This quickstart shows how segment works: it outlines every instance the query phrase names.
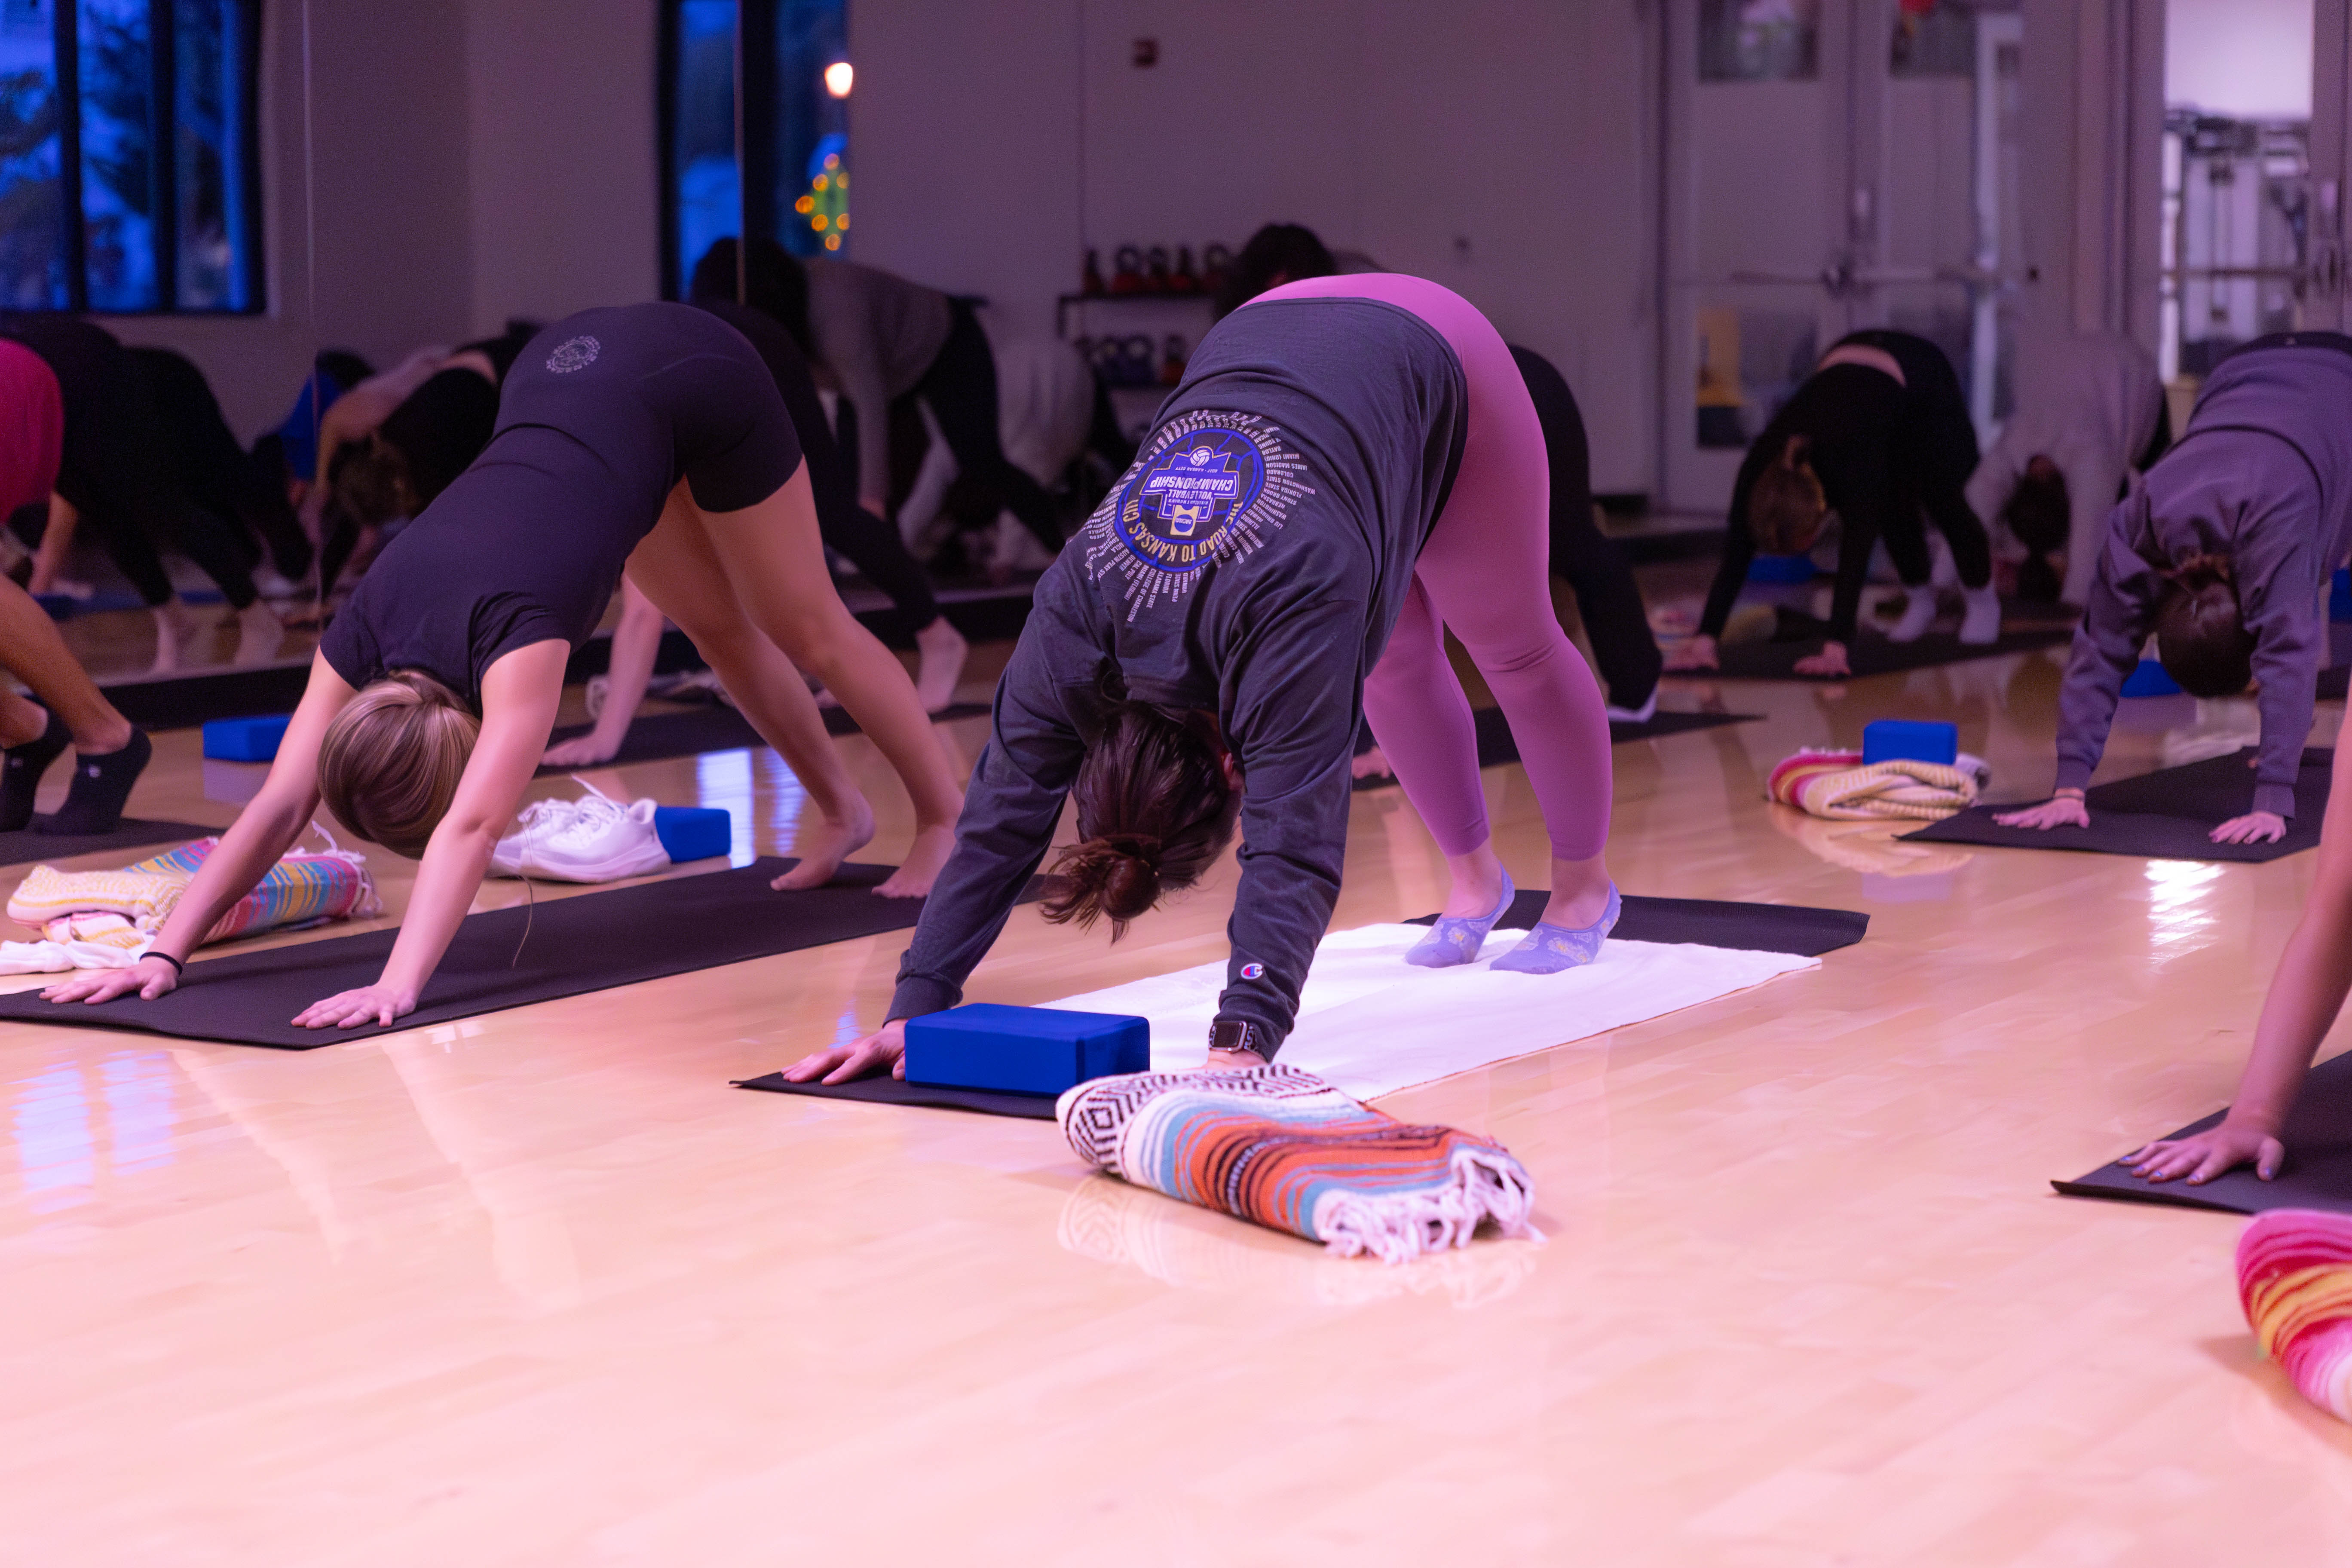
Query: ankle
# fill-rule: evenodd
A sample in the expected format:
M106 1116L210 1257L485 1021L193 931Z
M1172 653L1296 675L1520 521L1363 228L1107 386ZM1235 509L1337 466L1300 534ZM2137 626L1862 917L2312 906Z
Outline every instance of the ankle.
M87 727L76 727L71 730L74 749L79 756L100 756L118 752L130 744L135 728L118 714L110 722L101 722Z

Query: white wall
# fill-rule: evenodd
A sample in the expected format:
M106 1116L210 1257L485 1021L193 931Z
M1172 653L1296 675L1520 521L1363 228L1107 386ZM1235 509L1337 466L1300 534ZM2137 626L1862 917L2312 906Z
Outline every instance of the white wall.
M1443 11L1394 0L1009 0L950 6L929 0L853 0L855 256L943 288L989 295L999 323L1027 333L1051 331L1053 296L1076 285L1084 249L1130 244L1238 244L1265 221L1303 221L1330 243L1452 286L1489 314L1507 336L1553 358L1578 393L1591 436L1596 489L1645 490L1653 487L1653 174L1648 28L1639 0L1455 0ZM1129 64L1135 37L1157 39L1160 63L1143 70Z
M658 291L657 127L656 118L657 6L653 0L469 0L467 21L471 256L471 328L476 334L493 333L513 316L550 321L583 308L653 299Z

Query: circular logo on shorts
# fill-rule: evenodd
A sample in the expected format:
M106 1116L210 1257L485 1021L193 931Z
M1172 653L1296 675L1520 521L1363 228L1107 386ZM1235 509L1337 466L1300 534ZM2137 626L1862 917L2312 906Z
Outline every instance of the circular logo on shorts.
M1188 431L1133 468L1123 489L1112 524L1116 535L1139 561L1167 573L1195 573L1223 552L1233 521L1256 500L1265 482L1265 458L1257 442L1236 429L1206 424Z
M569 339L556 348L546 362L548 370L558 374L570 374L584 368L594 362L602 346L594 337L583 335Z
M1241 979L1254 981L1262 978L1265 973L1265 965L1257 963L1251 963L1244 965L1239 972Z

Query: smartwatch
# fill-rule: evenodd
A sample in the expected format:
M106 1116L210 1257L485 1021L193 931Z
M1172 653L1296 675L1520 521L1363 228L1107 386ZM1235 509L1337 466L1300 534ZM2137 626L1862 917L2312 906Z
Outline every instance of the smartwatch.
M1212 1050L1235 1050L1251 1052L1264 1060L1271 1060L1270 1053L1265 1043L1264 1032L1255 1024L1244 1020L1219 1019L1213 1023L1209 1035L1209 1046Z

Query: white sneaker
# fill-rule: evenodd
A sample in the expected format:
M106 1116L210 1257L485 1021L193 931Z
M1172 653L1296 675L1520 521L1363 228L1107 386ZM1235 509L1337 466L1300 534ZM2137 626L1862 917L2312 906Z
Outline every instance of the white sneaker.
M583 882L609 881L662 869L671 863L655 828L656 802L646 797L625 806L580 780L589 794L574 802L569 817L519 847L522 874L552 879Z
M581 803L572 799L549 798L531 803L520 813L518 828L503 837L495 845L490 868L494 875L514 877L522 875L526 858L538 842L570 824Z
M2002 613L1998 593L1989 582L1984 587L1962 590L1965 610L1958 636L1963 644L1979 646L1990 644L1998 640L2001 633Z
M1889 641L1899 644L1914 642L1925 634L1935 620L1937 611L1937 594L1932 584L1906 585L1906 599L1904 611L1895 625L1886 635Z

